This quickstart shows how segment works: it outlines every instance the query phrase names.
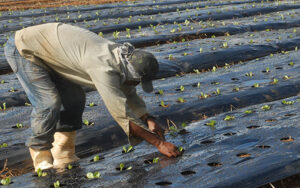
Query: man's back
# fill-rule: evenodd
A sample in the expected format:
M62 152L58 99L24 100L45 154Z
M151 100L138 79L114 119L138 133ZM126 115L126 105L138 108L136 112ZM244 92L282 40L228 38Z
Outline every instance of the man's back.
M118 44L105 39L88 30L62 23L49 23L30 27L17 31L15 39L17 48L22 56L34 63L45 63L55 71L58 73L74 82L84 85L93 85L86 70L90 68L94 68L100 66L106 67L107 66L117 66L118 62L116 48Z

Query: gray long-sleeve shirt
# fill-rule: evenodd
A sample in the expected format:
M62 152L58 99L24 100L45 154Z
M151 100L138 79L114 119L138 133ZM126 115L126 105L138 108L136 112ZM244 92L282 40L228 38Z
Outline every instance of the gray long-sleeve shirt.
M121 74L120 61L117 50L120 45L111 41L107 40L88 30L70 25L61 23L48 23L40 25L25 28L16 32L15 39L16 47L21 55L33 63L40 64L46 63L52 69L60 75L69 80L80 85L96 88L100 94L108 110L112 116L122 128L128 137L131 144L134 145L138 144L141 140L130 135L129 126L129 121L133 122L139 126L149 131L147 127L139 118L147 112L144 101L137 95L135 87L123 85L121 82L120 72Z

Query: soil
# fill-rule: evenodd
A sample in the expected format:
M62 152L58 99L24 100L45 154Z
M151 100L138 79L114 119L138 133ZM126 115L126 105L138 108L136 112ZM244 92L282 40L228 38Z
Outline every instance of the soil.
M0 11L9 11L22 10L40 8L60 7L67 6L90 5L103 4L120 2L129 1L127 0L80 0L82 1L74 0L23 0L17 1L12 0L8 1L0 1Z

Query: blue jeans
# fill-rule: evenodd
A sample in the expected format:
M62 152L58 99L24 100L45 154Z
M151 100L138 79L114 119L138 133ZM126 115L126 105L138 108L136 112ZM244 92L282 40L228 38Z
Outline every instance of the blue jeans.
M35 64L27 60L20 55L15 45L14 34L12 34L7 42L4 50L7 61L16 75L33 107L30 121L31 123L32 133L26 141L25 146L38 150L47 150L52 148L52 143L54 140L53 136L55 132L70 132L82 128L82 116L85 104L85 93L82 88L82 87L63 78L44 63L39 64Z

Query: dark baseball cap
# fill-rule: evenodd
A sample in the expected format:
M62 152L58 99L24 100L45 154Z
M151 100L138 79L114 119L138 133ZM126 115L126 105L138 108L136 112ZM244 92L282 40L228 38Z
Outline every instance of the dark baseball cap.
M132 54L133 55L129 56L128 60L134 68L137 73L142 77L141 79L141 83L142 87L145 92L149 93L153 91L153 87L152 80L156 77L154 76L158 73L159 69L158 61L157 60L153 54L139 49L135 49Z

